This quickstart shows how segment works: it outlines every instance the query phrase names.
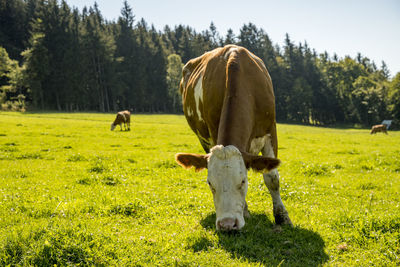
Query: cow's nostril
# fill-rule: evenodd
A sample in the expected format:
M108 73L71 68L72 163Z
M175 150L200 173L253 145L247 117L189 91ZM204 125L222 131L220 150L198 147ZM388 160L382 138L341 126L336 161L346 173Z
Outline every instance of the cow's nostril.
M239 225L238 219L235 219L235 222L233 226L233 229L237 230L238 229L238 225Z
M218 221L217 223L220 229L221 230L225 231L236 230L238 229L238 220L233 218L223 218L223 219Z

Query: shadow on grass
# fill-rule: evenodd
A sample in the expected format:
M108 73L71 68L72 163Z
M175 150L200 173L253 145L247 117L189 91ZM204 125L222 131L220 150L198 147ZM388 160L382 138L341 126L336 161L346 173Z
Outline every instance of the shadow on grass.
M234 233L214 232L218 237L218 245L227 251L230 252L233 258L244 258L251 262L255 262L269 266L317 266L321 265L328 260L328 256L324 251L325 243L319 234L306 229L295 227L291 228L286 226L282 227L278 226L271 222L265 214L256 214L252 213L250 218L246 220L246 225L241 231ZM203 227L215 231L215 221L216 217L215 213L211 213L200 222ZM192 247L198 250L208 250L211 241L200 239L198 244L192 244Z

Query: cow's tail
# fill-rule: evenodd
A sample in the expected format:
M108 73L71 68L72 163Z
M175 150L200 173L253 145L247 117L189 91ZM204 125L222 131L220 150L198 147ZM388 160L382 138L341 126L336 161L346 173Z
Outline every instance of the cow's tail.
M226 54L227 61L226 68L226 86L224 98L221 113L218 131L218 138L217 142L221 144L230 139L230 135L234 132L234 129L238 127L238 118L233 117L235 113L234 110L237 105L239 100L237 96L239 92L238 83L240 68L239 60L238 49L232 47Z
M239 66L239 58L237 49L232 49L232 51L229 51L228 62L227 61L226 74L226 80L227 96L235 96L237 92L237 84L236 79L238 78Z

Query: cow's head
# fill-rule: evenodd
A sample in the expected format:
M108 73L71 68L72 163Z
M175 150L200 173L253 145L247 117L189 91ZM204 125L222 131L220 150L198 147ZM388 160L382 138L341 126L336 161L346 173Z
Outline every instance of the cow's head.
M245 199L248 186L247 169L250 168L263 172L267 172L277 167L280 162L278 159L252 155L246 153L242 153L234 146L229 145L225 147L221 145L217 145L211 149L210 153L205 155L181 153L176 154L176 161L185 168L193 167L198 171L208 167L208 176L207 181L212 192L216 211L216 230L240 230L245 224L244 217Z
M113 124L115 123L111 123L111 130L112 132L115 128L117 126Z

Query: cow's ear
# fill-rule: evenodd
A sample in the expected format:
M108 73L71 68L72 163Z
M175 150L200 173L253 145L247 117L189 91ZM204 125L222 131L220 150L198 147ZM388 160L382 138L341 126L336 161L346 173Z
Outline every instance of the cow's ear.
M205 168L207 168L207 161L209 157L209 154L205 155L186 153L179 153L175 155L175 159L177 163L183 167L183 168L188 169L192 167L195 167L196 172L201 170Z
M247 169L252 168L254 171L266 173L267 172L278 167L280 163L279 159L261 156L252 155L247 153L242 153L243 158Z

